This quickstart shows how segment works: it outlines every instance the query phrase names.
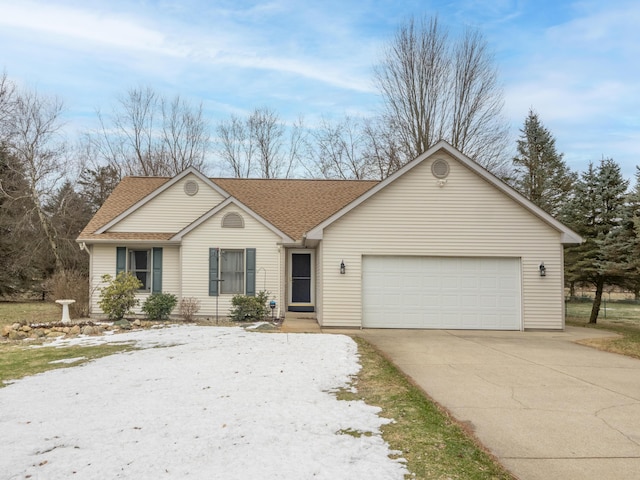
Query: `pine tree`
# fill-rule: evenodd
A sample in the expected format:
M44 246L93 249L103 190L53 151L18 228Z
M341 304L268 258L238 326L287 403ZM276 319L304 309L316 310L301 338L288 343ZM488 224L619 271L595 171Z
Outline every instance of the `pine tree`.
M530 110L522 128L520 138L517 142L518 155L513 159L514 171L513 186L535 204L552 215L557 216L568 199L577 175L571 172L563 160L563 155L556 152L555 139L547 128L543 126L536 112Z
M584 242L579 245L567 247L565 254L565 270L568 282L587 282L593 284L596 290L589 322L596 324L605 284L620 284L626 276L625 266L626 251L621 241L626 198L625 194L629 183L623 179L619 165L610 159L603 159L596 169L591 162L588 168L576 183L574 198L564 206L562 219L584 238Z
M624 272L624 278L620 286L633 291L636 300L640 299L640 167L636 167L636 176L635 185L631 192L627 195L625 208L621 221L621 227L618 231L616 237L616 244L619 245L621 261L619 268Z

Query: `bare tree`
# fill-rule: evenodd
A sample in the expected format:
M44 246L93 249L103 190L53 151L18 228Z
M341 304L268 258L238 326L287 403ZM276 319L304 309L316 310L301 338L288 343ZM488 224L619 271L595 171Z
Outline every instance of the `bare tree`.
M98 111L100 128L87 136L103 162L118 170L121 176L128 175L143 175L147 176L174 175L191 166L201 170L205 168L205 161L209 148L209 126L202 113L202 104L195 108L178 96L169 101L149 87L129 89L124 96L119 97L111 115L107 117Z
M250 134L244 120L232 114L229 120L221 121L217 127L217 132L220 145L219 154L223 162L231 171L233 176L237 178L246 178L250 177L252 170L253 151L254 147Z
M442 138L487 168L496 171L509 162L504 153L508 129L508 124L502 116L503 94L498 82L497 71L486 41L480 32L467 29L460 39L450 39L448 32L439 23L437 17L419 19L411 18L397 30L396 35L384 51L381 64L375 68L374 78L384 98L384 118L388 132L394 132L403 155L405 163L421 154Z
M229 119L219 122L217 130L219 145L219 154L224 166L237 178L247 178L255 175L261 178L287 178L292 175L299 160L305 140L306 135L302 118L300 118L290 126L285 125L274 110L264 107L255 109L250 116L245 119L232 115Z
M403 163L403 159L402 152L397 137L385 122L380 118L368 118L363 123L363 135L365 139L366 148L365 153L371 163L372 173L372 178L384 179L402 167Z
M277 178L282 170L283 157L281 152L282 146L282 138L284 134L284 128L275 112L268 108L259 108L254 110L253 114L248 118L248 124L250 135L250 141L255 144L257 157L257 164L261 178Z
M62 258L59 251L56 231L46 210L46 206L50 199L54 197L61 182L67 173L66 144L60 132L62 126L61 117L63 105L59 98L40 95L34 91L23 91L16 93L14 107L10 116L10 128L7 142L9 155L16 160L7 164L16 176L23 177L24 188L10 193L0 182L0 193L13 201L28 200L29 210L35 214L53 256L56 269L63 269Z
M10 80L4 71L0 77L0 145L6 142L10 134L11 120L15 110L16 92L15 84Z
M177 95L170 103L165 99L161 100L163 127L163 134L162 138L164 145L163 151L167 161L170 165L172 172L177 173L182 171L191 166L200 170L204 169L207 153L210 147L210 126L203 116L202 103L195 108Z
M372 163L366 153L367 141L362 122L352 117L347 116L335 124L324 117L312 135L313 143L312 149L314 160L313 168L306 169L312 176L319 176L330 179L359 179L372 178Z

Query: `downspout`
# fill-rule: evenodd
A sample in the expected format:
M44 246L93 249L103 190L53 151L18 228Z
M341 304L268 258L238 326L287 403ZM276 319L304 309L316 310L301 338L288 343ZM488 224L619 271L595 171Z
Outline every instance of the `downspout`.
M282 246L278 244L278 251L279 255L278 264L278 283L277 281L278 289L277 295L278 299L278 318L280 318L283 300L281 295L282 283L281 273L282 261L282 252L281 254Z

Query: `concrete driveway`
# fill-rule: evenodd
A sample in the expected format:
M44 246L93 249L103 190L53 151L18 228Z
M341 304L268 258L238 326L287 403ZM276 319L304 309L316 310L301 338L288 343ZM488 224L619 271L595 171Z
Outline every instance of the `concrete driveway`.
M610 335L599 331L568 327L565 332L506 332L395 330L363 330L356 333L375 345L437 402L446 408L460 421L468 424L482 443L517 477L523 480L578 479L640 479L640 360L603 352L573 343L576 339Z

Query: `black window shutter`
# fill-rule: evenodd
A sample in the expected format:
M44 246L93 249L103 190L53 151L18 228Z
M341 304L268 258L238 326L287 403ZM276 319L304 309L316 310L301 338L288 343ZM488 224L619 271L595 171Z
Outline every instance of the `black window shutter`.
M246 248L246 296L255 296L256 292L256 248Z
M209 248L209 296L218 296L218 288L219 284L218 279L218 256L219 252L217 248Z
M163 253L163 248L153 248L152 255L153 255L152 264L152 293L162 293L162 275Z
M126 269L126 247L117 247L116 250L116 276L121 272L125 271Z

